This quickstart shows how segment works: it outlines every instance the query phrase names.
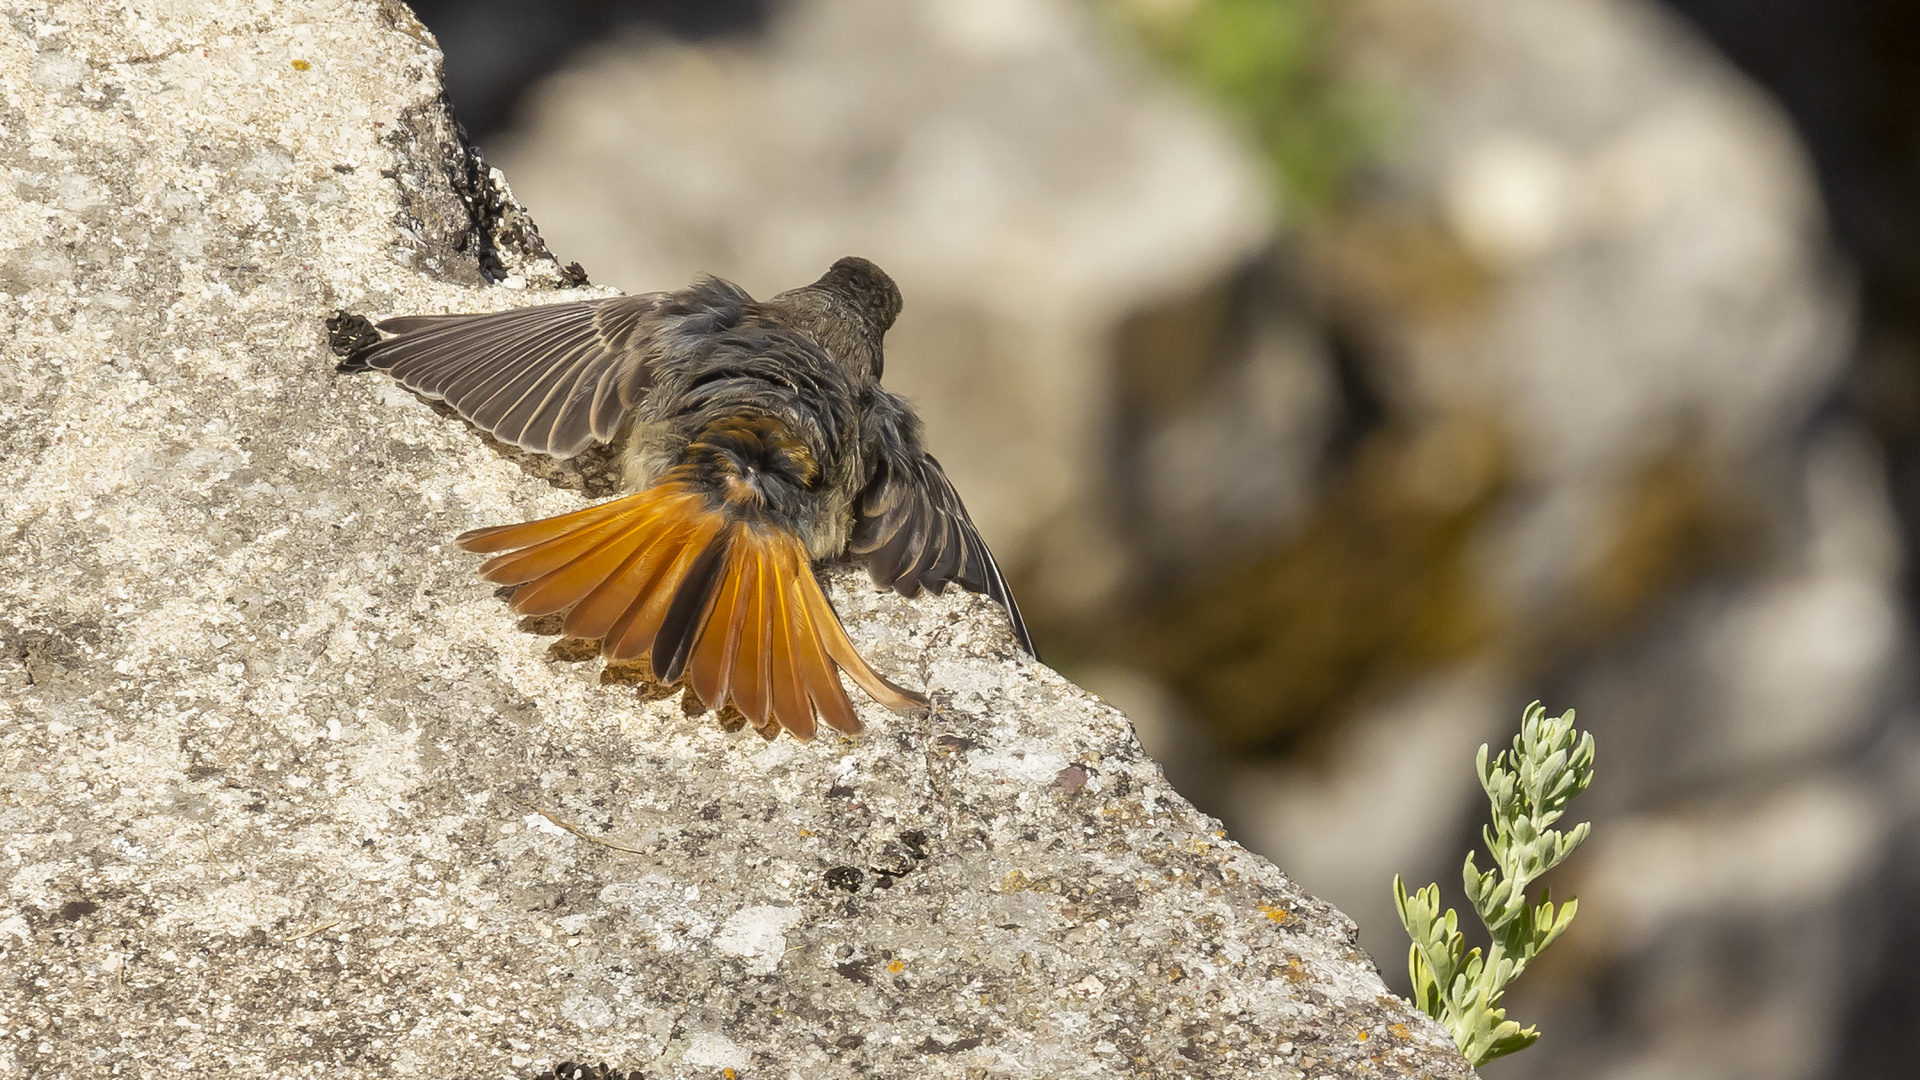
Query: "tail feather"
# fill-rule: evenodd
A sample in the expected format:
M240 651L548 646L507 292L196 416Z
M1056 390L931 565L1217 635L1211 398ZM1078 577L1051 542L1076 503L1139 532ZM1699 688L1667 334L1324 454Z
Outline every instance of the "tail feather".
M771 622L773 663L769 667L770 693L773 715L802 741L812 738L816 727L813 712L797 667L797 638L811 635L812 628L795 618L800 615L792 603L791 589L781 575L771 577L773 605Z
M650 536L648 544L629 555L579 599L566 616L565 630L571 636L611 643L615 626L620 624L638 597L650 595L661 583L672 567L684 529L669 528Z
M822 645L819 632L800 635L795 644L798 654L794 658L794 669L801 681L803 691L822 720L835 729L850 733L860 731L860 723L842 686L831 661ZM802 590L812 585L810 568L802 566L800 571L808 580L804 583L797 577L789 583L794 609L806 618L806 602Z
M642 527L657 517L660 507L647 505L630 514L606 516L599 520L587 519L574 531L545 539L526 547L496 555L481 565L480 572L487 580L502 584L518 585L537 579L575 562L602 545L614 543L637 536ZM628 544L614 559L623 558L633 547Z
M745 609L739 642L732 690L734 703L757 728L763 728L767 714L770 684L768 680L770 619L765 588L767 569L756 551L736 572L744 575Z
M483 577L506 584L525 584L513 597L513 608L523 615L544 615L569 610L604 583L648 553L650 537L643 524L634 524L619 530L617 521L614 535L597 538L586 535L581 543L565 546L580 550L560 552L572 558L549 567L543 559L539 565L514 565L494 574L487 573L487 565L482 566ZM607 527L595 526L593 532ZM620 568L610 572L609 567Z
M685 584L694 565L727 523L719 514L707 514L695 519L693 524L670 539L668 543L678 543L678 549L653 588L647 593L636 598L624 614L609 628L603 641L603 653L615 661L633 660L650 652L673 599Z
M822 590L799 537L774 527L743 521L689 485L671 478L643 492L555 518L469 532L458 539L463 548L497 554L481 567L488 580L521 586L512 606L526 615L567 611L564 628L569 636L600 640L603 656L622 662L651 653L652 670L664 683L686 678L702 701L715 709L729 700L768 738L784 728L803 740L813 737L819 720L840 731L857 733L861 725L839 675L842 670L878 702L898 711L926 706L926 699L881 677L859 657Z
M927 707L930 702L923 696L899 686L879 675L860 657L811 573L807 573L800 583L802 595L828 655L874 699L891 710L904 711Z
M720 530L695 557L663 617L651 651L652 668L657 679L665 683L677 681L684 672L699 633L713 610L724 574L725 560L739 526L730 524Z
M648 492L642 492L558 516L508 525L482 528L463 533L454 540L463 549L479 553L488 553L526 548L550 540L570 535L585 527L627 513L635 504L647 502Z
M701 630L688 666L688 677L697 694L710 708L717 707L727 699L747 605L743 589L744 573L725 574L713 610Z

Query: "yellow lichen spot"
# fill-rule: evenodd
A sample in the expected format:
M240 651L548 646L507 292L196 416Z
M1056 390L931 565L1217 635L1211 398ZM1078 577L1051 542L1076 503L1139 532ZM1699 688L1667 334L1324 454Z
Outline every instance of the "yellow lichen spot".
M1404 1024L1398 1023L1388 1025L1388 1032L1395 1037L1401 1039L1410 1039L1410 1031Z
M738 1074L732 1067L723 1068L722 1077L726 1080L736 1080Z
M1357 1041L1364 1042L1369 1038L1369 1032L1362 1030L1356 1032L1355 1036Z
M295 59L291 61L291 65L295 70L304 72L310 70L311 66L309 62L303 59Z
M1016 869L1007 873L1003 878L1001 885L1001 891L1007 893L1025 891L1033 886L1033 882L1021 871Z
M810 837L815 834L810 830L802 828L798 830L800 837Z
M887 965L887 970L891 973L898 974L904 971L905 965L903 961L898 960L894 960Z
M1270 920L1277 924L1283 923L1290 917L1290 913L1287 909L1278 906L1262 905L1259 910Z

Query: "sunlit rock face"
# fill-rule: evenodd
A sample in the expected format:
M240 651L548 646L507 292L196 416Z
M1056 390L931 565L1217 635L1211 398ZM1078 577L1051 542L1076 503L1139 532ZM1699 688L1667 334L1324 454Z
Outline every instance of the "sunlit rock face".
M920 716L862 707L863 737L765 743L522 628L447 540L467 528L578 507L595 474L512 459L381 377L336 375L325 320L338 309L375 315L485 309L578 296L505 186L469 156L443 106L433 39L399 4L214 2L132 12L75 2L14 12L0 44L0 440L0 848L0 1075L390 1075L530 1077L560 1061L592 1061L653 1076L1471 1076L1444 1033L1386 990L1346 922L1173 793L1120 714L1018 651L996 606L964 593L910 603L841 571L830 586L858 646L877 666L934 698Z

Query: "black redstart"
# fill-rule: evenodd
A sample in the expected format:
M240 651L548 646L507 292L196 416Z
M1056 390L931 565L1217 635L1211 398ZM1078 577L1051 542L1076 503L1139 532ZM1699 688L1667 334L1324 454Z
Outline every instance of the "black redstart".
M955 583L1002 603L1022 648L1034 648L1007 584L941 467L923 448L921 425L908 401L882 387L883 337L902 308L900 292L889 276L864 258L840 259L815 283L758 302L728 281L707 276L679 291L534 306L487 314L400 317L378 324L394 336L362 347L340 366L342 371L382 370L506 443L564 459L614 437L634 414L624 460L626 496L557 517L467 532L456 541L470 551L496 554L479 569L489 581L516 586L512 608L528 616L564 612L565 634L601 641L602 655L621 662L649 654L654 676L668 684L684 676L709 709L729 700L769 739L783 727L804 740L815 731L815 715L841 732L861 729L836 667L889 709L923 708L928 700L877 675L854 650L813 571L814 563L854 556L877 582L909 597Z

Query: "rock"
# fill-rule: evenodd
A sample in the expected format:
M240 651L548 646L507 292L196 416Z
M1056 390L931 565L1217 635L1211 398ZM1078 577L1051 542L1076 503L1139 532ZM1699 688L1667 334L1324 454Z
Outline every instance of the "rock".
M1015 650L996 608L965 594L907 603L843 571L831 583L855 640L877 666L935 697L925 717L864 708L864 737L764 743L523 631L447 539L465 528L578 506L581 475L533 472L382 378L333 373L328 315L482 309L558 298L567 279L501 181L465 152L443 107L432 40L400 4L340 1L278 6L216 0L142 16L73 1L17 10L0 48L0 432L5 439L0 516L0 837L0 1074L34 1076L149 1074L530 1076L564 1062L598 1062L655 1076L1471 1076L1442 1032L1385 989L1344 918L1230 840L1168 788L1121 716Z

